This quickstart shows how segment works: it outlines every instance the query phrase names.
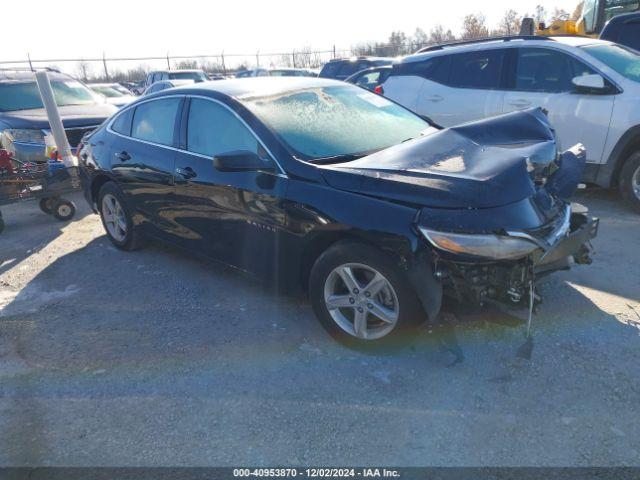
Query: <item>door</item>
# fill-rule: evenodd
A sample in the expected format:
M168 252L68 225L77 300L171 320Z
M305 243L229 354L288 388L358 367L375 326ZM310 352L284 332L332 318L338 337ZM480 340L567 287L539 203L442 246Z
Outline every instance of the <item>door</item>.
M496 115L501 112L504 93L501 89L506 53L506 49L487 49L440 57L440 62L424 75L426 79L418 95L417 106L418 113L427 116L440 125L447 127Z
M183 133L184 149L177 154L175 176L176 207L173 213L173 233L177 241L188 248L198 250L224 262L264 276L274 274L279 257L279 237L287 222L282 203L286 192L287 180L267 151L241 119L225 105L211 99L192 98L188 106ZM256 153L264 161L264 168L253 171L219 171L214 167L213 156L236 151L248 151Z
M576 58L564 52L549 48L531 47L520 47L513 52L517 57L513 63L511 79L511 89L505 94L503 111L507 112L534 107L541 107L547 110L550 122L556 131L560 150L565 150L578 143L585 144L588 162L601 163L613 107L614 95L575 94L572 79L577 76L597 73L594 69Z
M112 173L124 192L129 206L136 211L147 226L158 226L159 214L173 192L173 178L175 155L175 147L177 140L177 119L183 99L179 97L171 97L149 101L127 110L117 118L111 129L118 134L112 142L110 151Z

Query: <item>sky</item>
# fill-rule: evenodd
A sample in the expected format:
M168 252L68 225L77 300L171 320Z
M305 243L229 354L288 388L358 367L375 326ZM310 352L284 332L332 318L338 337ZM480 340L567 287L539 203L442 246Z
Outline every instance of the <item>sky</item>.
M412 33L418 26L427 32L438 23L457 32L466 13L483 13L490 27L496 24L506 9L513 8L521 13L532 12L537 4L542 4L550 13L556 6L572 12L579 0L493 0L421 1L407 0L383 1L337 0L307 1L275 0L266 1L242 0L209 1L175 0L171 2L135 0L111 0L107 2L68 0L26 0L9 2L2 8L3 45L0 51L0 61L21 60L29 53L32 59L101 57L104 52L109 57L184 55L212 55L223 51L227 53L280 52L308 46L320 50L330 50L335 44L338 49L344 49L361 42L385 40L394 29Z

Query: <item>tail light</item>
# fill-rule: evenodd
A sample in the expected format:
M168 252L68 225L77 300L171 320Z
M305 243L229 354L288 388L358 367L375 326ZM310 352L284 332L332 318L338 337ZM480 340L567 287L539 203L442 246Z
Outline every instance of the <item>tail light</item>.
M382 95L384 95L384 90L382 86L383 85L377 85L374 89L373 91L377 94Z

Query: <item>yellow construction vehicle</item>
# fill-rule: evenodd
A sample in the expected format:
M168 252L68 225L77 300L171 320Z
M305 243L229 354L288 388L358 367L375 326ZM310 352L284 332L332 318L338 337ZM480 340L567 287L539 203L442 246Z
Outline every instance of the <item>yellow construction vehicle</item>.
M549 36L558 35L585 35L595 37L599 35L607 21L616 16L627 13L640 11L640 0L583 0L582 13L577 21L572 20L568 15L562 18L554 18L549 25L545 25L545 23L535 24L532 18L524 18L522 24L521 34Z

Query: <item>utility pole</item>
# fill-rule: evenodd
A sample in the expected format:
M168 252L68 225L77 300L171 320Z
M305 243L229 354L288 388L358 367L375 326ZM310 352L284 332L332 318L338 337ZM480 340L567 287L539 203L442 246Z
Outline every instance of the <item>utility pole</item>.
M256 54L256 68L259 68L260 66L259 53L259 49Z
M28 53L27 52L28 61L30 68L31 71L35 71L34 70L30 57L30 54Z
M106 59L105 52L103 52L103 64L106 80L109 81L109 74L108 72Z
M221 54L221 58L223 71L225 75L227 74L226 65L225 66L224 49Z
M295 49L292 53L292 60L293 68L296 68L296 64Z
M170 71L171 68L170 63L169 52L167 52L166 57L167 63L167 67Z

